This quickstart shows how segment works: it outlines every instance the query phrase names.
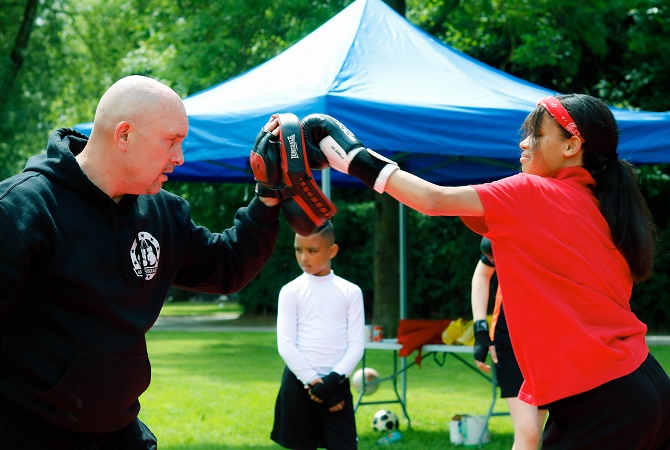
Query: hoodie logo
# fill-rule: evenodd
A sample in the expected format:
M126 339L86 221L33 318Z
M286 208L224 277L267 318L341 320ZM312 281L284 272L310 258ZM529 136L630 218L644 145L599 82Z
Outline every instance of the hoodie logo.
M130 252L131 261L135 272L138 277L148 280L152 279L157 272L160 255L160 246L157 240L148 232L139 232L137 238L133 243Z

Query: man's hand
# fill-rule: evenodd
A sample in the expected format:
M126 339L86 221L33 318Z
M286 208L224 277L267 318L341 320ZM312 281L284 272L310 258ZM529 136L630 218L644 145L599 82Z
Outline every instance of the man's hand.
M265 204L266 206L271 207L277 206L279 203L279 199L270 197L258 196L259 200Z
M267 206L272 207L278 205L280 201L278 196L273 197L268 195L274 193L284 185L281 163L281 154L279 150L280 143L278 138L279 132L279 121L276 116L272 116L269 120L262 128L255 140L250 156L250 164L258 185L268 188L269 189L257 189L259 199Z

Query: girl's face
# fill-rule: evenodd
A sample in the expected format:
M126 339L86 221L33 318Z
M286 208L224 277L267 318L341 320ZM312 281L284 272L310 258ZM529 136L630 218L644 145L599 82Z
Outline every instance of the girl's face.
M574 160L570 157L574 154L571 152L566 153L574 143L571 138L566 138L563 130L557 122L548 114L544 114L540 126L531 133L520 143L521 153L520 160L523 172L546 177L551 175L557 170L563 167L574 165Z

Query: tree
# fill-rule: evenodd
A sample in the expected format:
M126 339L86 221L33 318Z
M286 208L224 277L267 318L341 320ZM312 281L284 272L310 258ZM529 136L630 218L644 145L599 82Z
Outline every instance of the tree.
M6 111L8 95L12 91L15 81L24 62L24 57L30 36L32 32L39 2L39 0L28 0L25 5L22 18L19 29L16 35L13 46L8 53L8 57L3 58L6 62L1 66L0 91L0 110ZM9 36L4 37L9 38Z
M399 305L401 294L399 282L400 277L399 268L400 263L399 236L399 203L387 194L375 197L375 231L374 240L375 248L373 264L374 282L373 310L372 322L382 326L387 337L395 336L398 327L400 310ZM405 16L405 0L385 0L387 4L400 14Z
M140 74L158 78L184 97L238 75L280 53L347 6L352 0L289 0L279 3L268 0L232 0L224 2L193 0L6 0L0 7L0 72L5 100L0 101L0 176L4 178L21 170L27 157L42 150L53 128L91 121L99 98L108 86L124 75ZM515 0L386 0L389 5L435 37L495 67L559 92L579 91L595 94L615 105L662 111L670 109L670 48L666 44L670 35L669 5L663 0L567 0L562 2ZM386 195L377 195L367 189L333 189L333 197L340 212L334 219L342 251L333 264L340 274L359 283L364 290L368 319L383 325L390 335L397 325L382 317L370 319L372 298L376 312L396 320L399 295L398 275L397 202ZM406 216L411 233L408 238L408 316L431 318L455 317L468 314L469 282L479 239L455 218L425 217L409 209ZM196 220L215 230L229 226L235 209L248 201L251 187L200 183L169 183L166 187L188 198ZM242 293L250 312L273 312L279 286L298 270L293 257L291 230L284 228L273 261ZM635 287L633 309L655 329L670 328L670 321L661 306L668 301L668 253L661 249L652 281ZM669 220L665 206L670 188L667 166L640 168L641 184L658 224L662 243L668 239ZM32 24L27 13L33 5L36 9ZM11 54L20 56L22 65L14 65ZM20 38L31 28L29 39Z

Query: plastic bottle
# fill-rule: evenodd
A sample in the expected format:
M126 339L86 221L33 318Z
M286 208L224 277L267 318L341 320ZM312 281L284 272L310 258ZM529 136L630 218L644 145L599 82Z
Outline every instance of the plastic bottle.
M377 445L389 445L402 439L402 435L398 429L387 434L381 438L377 441Z

